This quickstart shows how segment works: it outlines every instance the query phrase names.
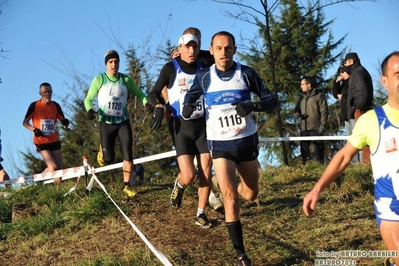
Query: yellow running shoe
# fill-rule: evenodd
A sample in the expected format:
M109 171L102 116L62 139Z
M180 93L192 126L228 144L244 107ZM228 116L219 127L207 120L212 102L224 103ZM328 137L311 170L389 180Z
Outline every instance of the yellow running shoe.
M97 161L100 166L105 166L105 162L103 158L103 154L101 145L100 144L100 149L97 155Z
M123 192L127 197L132 198L138 193L130 187L129 186L125 186L123 190Z

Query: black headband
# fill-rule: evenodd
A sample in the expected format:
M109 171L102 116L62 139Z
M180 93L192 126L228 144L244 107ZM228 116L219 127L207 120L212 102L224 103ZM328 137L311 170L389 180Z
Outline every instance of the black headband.
M111 53L106 55L105 58L105 64L107 64L107 62L111 59L115 58L118 59L119 62L119 54L116 52L111 52Z

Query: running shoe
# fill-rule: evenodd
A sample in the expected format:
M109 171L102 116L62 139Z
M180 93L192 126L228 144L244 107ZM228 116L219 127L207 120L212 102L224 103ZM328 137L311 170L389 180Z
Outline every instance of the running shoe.
M132 198L138 193L130 187L129 186L125 186L123 190L122 190L125 195L130 198Z
M100 166L105 166L105 162L103 158L103 154L101 145L100 144L100 149L97 155L97 161Z
M216 195L214 195L210 197L209 201L209 205L216 211L223 209L223 204L220 198L216 197Z
M178 185L178 178L176 178L176 179L173 190L171 196L171 201L172 207L177 208L179 208L181 205L182 200L184 191L184 188L180 188Z
M208 228L214 227L213 226L211 222L210 222L204 213L201 214L197 217L196 218L195 222L196 224L201 226L202 227L207 229Z
M241 266L251 266L251 260L247 257L248 256L244 253L239 256L238 255L237 261L238 259L238 264L236 265Z

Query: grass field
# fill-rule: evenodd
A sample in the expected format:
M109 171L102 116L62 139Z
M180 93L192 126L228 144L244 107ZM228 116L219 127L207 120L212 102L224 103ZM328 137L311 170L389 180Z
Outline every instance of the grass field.
M302 210L302 201L326 166L310 163L288 167L270 168L261 173L259 198L254 202L242 202L241 213L246 250L254 265L315 265L315 260L325 258L344 251L372 251L385 250L376 225L373 208L373 184L370 166L351 165L339 179L324 192L314 216L306 217ZM33 185L17 190L5 190L9 196L0 200L0 265L158 265L162 265L99 186L95 184L89 195L85 194L84 182L80 183L74 192L64 197L65 193L75 184L71 180L63 183L58 187L51 185ZM134 200L128 200L121 194L121 183L108 183L108 177L99 177L116 203L153 245L163 253L173 265L236 265L235 256L224 222L223 212L217 212L207 209L207 216L216 224L216 228L204 229L194 224L197 205L196 184L186 189L182 206L179 210L172 209L169 200L175 177L172 173L171 176L156 179L137 188L139 193ZM357 265L381 265L383 258L371 258L363 252L356 258L345 258L356 261ZM12 223L12 209L20 218Z

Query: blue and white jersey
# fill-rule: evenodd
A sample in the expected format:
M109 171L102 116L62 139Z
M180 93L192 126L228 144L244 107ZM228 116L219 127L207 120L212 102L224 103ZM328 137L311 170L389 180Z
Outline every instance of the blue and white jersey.
M183 108L184 99L186 94L190 89L194 81L196 74L190 74L183 72L183 71L176 59L173 59L172 62L176 70L176 76L172 87L168 88L168 93L169 101L171 112L174 117L180 118L182 117L181 113ZM196 102L196 108L188 120L196 119L200 117L204 116L204 108L203 97L201 96ZM197 61L199 71L202 67L201 63Z
M230 78L226 80L222 80L217 74L215 64L211 66L209 70L210 78L209 86L206 90L205 95L205 103L207 126L207 140L213 140L222 141L240 139L255 134L257 130L256 124L252 115L248 115L245 117L240 117L235 110L235 106L232 105L232 103L251 101L250 91L246 83L241 70L241 66L238 62L236 68L234 75Z
M399 128L392 125L382 107L377 107L375 110L378 120L380 137L378 146L375 152L371 156L371 160L374 179L375 206L376 216L381 219L388 220L394 220L398 221L399 217L399 147Z

